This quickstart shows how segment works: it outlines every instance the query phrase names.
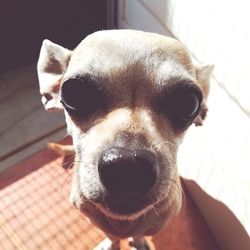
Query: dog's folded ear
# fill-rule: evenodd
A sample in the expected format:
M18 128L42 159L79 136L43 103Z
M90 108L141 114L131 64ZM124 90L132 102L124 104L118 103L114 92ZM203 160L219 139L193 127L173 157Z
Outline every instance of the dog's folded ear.
M203 95L203 101L200 114L198 116L195 120L194 122L196 126L200 126L203 124L203 120L205 119L207 111L208 110L206 104L207 99L209 94L210 86L210 81L211 75L213 71L214 67L214 65L202 65L196 67L196 78L199 85L202 91Z
M62 110L62 105L60 102L60 96L61 80L67 68L71 55L71 51L62 47L62 46L56 44L48 40L44 40L41 48L37 66L38 75L40 90L42 97L42 102L44 105L46 110L52 111L57 110Z

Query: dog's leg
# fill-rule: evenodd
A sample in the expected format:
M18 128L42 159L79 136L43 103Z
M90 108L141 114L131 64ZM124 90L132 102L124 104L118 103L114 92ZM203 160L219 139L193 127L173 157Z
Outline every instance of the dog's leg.
M129 241L129 245L130 245L132 250L153 250L153 249L144 237L137 238L133 237L135 238L130 238Z
M49 149L53 150L55 152L60 155L74 155L75 153L74 149L72 145L63 145L56 143L49 142L47 145Z
M106 238L98 244L93 250L120 250L120 240L118 239L112 239Z

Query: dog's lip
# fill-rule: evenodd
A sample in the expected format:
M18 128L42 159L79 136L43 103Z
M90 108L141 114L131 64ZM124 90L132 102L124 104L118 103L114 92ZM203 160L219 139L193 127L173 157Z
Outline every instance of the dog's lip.
M161 208L163 207L161 206L166 206L166 202L169 200L169 196L166 196L162 197L158 197L158 199L148 199L146 203L145 200L142 204L141 202L134 204L136 203L130 203L130 205L121 202L119 203L106 202L104 198L102 201L95 202L90 200L88 201L90 202L100 211L107 216L120 220L129 220L133 219L138 218L142 215L147 213L151 211L155 211L154 212L157 216L158 214L157 210Z

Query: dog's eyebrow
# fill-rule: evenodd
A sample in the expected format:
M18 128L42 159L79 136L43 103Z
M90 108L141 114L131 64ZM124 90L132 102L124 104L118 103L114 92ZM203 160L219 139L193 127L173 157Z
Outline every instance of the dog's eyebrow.
M85 82L91 83L94 84L98 84L99 81L100 83L100 79L91 74L86 74L82 75L76 74L78 75L73 75L66 77L63 81L63 83L69 80L77 80L84 83Z
M157 92L163 93L162 92L167 93L165 92L170 93L174 91L174 90L181 89L185 89L187 90L192 89L196 89L200 91L201 91L197 84L193 79L178 77L169 77L169 78L161 83L157 88Z

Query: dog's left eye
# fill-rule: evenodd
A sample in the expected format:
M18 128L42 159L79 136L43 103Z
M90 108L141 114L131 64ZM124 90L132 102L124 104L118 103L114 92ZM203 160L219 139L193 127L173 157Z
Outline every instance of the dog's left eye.
M79 79L75 78L65 81L62 86L61 97L61 102L66 110L71 114L77 115L80 118L85 118L95 113L102 109L103 109L105 100L102 91L98 88L96 83L88 77L85 79Z
M180 127L188 125L192 122L198 114L199 114L202 100L202 96L201 92L198 88L194 87L180 87L168 92L159 98L157 106L161 110L166 114L175 125Z
M169 99L172 99L170 105L172 106L168 108L171 110L172 115L177 117L182 120L187 120L191 119L195 116L196 116L200 108L200 99L198 95L194 93L190 92L192 93L179 93L175 95L171 98Z

